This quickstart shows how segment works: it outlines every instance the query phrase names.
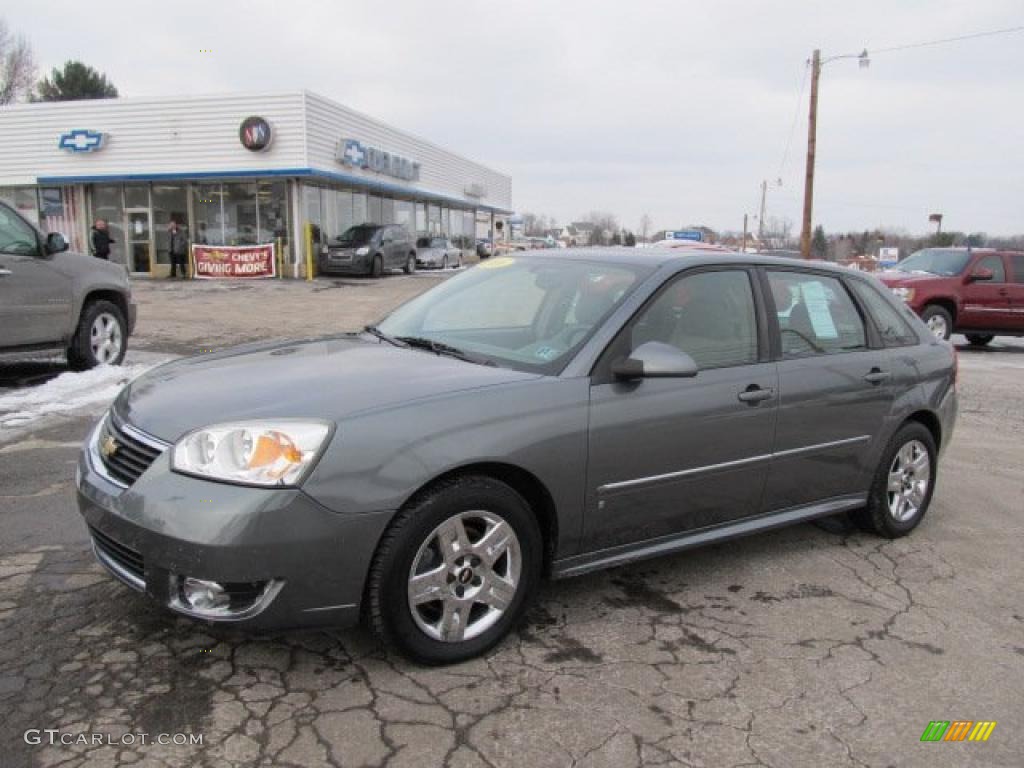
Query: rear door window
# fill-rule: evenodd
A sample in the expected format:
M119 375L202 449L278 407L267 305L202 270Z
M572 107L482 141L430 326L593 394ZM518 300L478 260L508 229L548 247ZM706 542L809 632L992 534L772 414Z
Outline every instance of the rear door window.
M1020 284L1024 284L1024 254L1014 254L1009 256L1012 272L1012 282Z
M769 270L767 274L777 317L783 358L797 358L867 349L865 326L859 311L839 279L830 276L792 271Z

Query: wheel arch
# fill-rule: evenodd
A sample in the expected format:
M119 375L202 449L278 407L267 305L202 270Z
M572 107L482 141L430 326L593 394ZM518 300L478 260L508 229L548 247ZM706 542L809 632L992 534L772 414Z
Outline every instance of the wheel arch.
M949 313L955 326L958 316L958 308L957 303L953 298L942 296L938 296L927 299L922 307L922 314L929 306L934 305L940 306Z
M909 423L919 423L926 427L932 435L935 442L936 450L940 448L942 444L942 428L941 421L933 412L922 409L909 414L902 423L901 427Z
M128 331L129 315L128 301L124 294L118 291L110 289L92 289L84 297L79 307L75 317L75 326L72 330L69 338L73 337L76 331L82 315L90 304L100 301L108 301L114 304L121 311L125 324L126 332Z
M438 485L461 477L470 475L490 477L509 486L524 498L537 520L544 543L543 562L543 572L548 576L553 561L558 539L558 523L555 502L550 492L542 481L532 472L513 464L492 461L467 464L449 470L433 478L422 485L404 501L403 508Z

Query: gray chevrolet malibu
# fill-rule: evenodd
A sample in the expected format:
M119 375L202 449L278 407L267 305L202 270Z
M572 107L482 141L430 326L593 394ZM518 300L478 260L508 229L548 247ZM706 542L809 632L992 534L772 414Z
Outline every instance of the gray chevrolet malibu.
M956 409L956 354L874 278L824 264L742 255L582 249L556 257L496 257L442 283L360 333L293 342L253 345L165 364L128 384L86 441L77 469L78 500L99 560L116 577L180 615L255 628L348 625L362 617L385 640L421 663L449 663L487 652L517 623L543 576L561 578L822 517L844 514L883 537L901 537L920 524L932 498L940 455L952 438Z

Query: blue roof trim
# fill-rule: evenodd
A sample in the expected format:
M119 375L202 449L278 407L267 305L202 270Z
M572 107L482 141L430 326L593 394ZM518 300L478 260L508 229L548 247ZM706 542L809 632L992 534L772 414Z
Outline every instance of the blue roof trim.
M250 178L257 177L290 177L320 179L340 182L369 190L460 205L465 208L473 208L510 215L512 211L478 202L464 200L447 195L364 178L347 174L311 168L292 168L288 169L253 169L230 171L203 171L187 173L138 173L126 174L37 177L37 185L79 184L154 181Z

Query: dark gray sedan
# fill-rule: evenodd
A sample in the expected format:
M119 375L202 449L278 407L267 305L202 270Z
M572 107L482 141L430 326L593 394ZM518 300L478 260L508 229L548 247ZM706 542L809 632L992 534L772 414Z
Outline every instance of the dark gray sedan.
M956 355L873 278L824 264L742 255L580 249L557 257L497 257L447 280L359 334L252 346L166 364L128 384L89 438L78 465L78 499L100 562L124 582L181 615L260 628L353 624L362 615L382 637L424 663L454 662L485 652L514 627L543 576L564 577L826 516L848 514L863 527L888 538L906 535L923 520L935 486L939 455L952 438L956 412Z

